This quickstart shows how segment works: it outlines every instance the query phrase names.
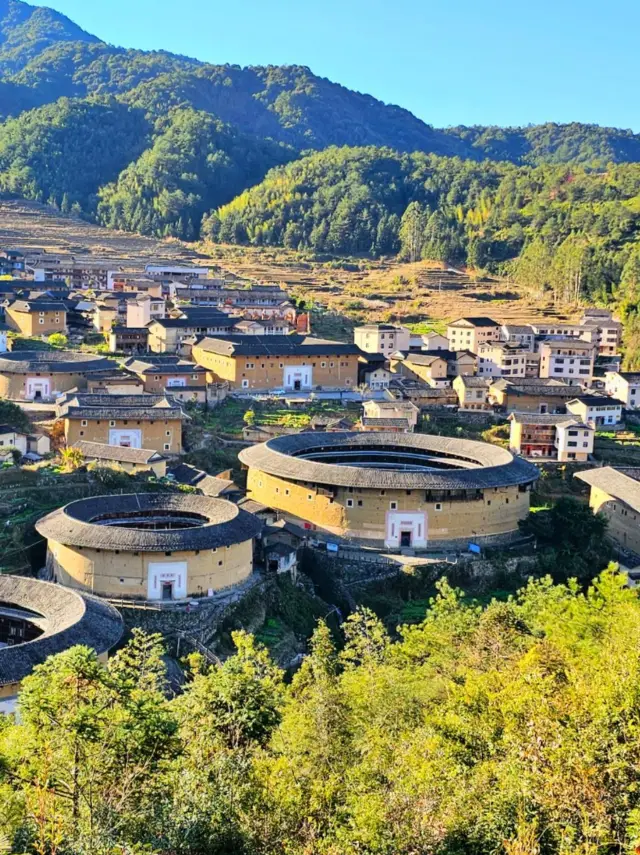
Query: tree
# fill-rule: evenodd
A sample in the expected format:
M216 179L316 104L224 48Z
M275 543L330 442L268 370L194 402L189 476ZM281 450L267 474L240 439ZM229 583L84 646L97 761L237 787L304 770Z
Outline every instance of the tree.
M54 333L49 335L47 340L49 344L53 347L62 349L66 347L68 343L68 338L64 334L58 333Z
M84 465L84 458L81 450L75 447L67 447L60 450L60 457L64 467L67 472L72 472Z
M419 202L415 201L408 205L402 216L399 229L400 249L400 256L412 262L419 260L422 256L424 241L424 233L428 217L428 213Z

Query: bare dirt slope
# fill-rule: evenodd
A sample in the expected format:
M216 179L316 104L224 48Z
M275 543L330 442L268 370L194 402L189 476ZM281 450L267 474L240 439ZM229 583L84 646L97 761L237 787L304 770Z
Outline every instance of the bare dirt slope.
M435 327L463 315L490 315L498 320L511 323L526 323L542 318L572 319L577 312L570 310L558 311L549 300L535 299L515 284L495 279L478 279L463 272L444 269L442 265L430 262L406 264L393 261L349 260L345 263L309 261L295 252L274 248L252 248L203 244L187 244L174 239L163 240L110 230L69 217L64 217L51 208L31 202L0 200L0 247L42 248L50 252L66 252L143 264L152 259L218 264L237 274L265 282L278 282L298 296L311 298L334 313L348 317L351 322L392 320Z
M196 249L173 239L162 240L111 230L71 217L62 216L52 208L32 202L0 200L0 246L32 249L41 248L49 252L71 253L78 255L88 254L100 258L118 258L134 263L138 260L147 262L154 258L181 261L193 260L201 258Z

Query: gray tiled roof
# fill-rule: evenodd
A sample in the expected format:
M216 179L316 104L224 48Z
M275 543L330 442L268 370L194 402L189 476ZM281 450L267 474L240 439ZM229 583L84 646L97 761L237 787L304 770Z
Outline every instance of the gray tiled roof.
M69 373L83 373L101 371L107 369L117 369L118 363L100 356L72 351L49 351L45 350L25 351L19 350L0 354L0 373L21 374L27 374L32 372Z
M85 393L72 393L58 398L58 416L71 419L86 418L97 419L131 419L162 420L179 418L185 420L189 418L184 412L180 404L172 397L161 395L142 394L120 395Z
M241 451L238 457L244 465L282 478L314 484L389 489L476 489L531 483L538 479L538 471L535 466L515 457L503 448L480 442L422 434L404 434L377 432L341 433L321 433L313 432L278 437ZM364 449L375 452L391 448L426 455L421 471L411 471L398 468L382 469L360 465L349 465L347 457L344 464L318 462L303 456L320 450L337 453L341 451L347 452ZM442 462L448 462L452 468L443 468ZM434 460L433 468L428 468L430 458Z
M228 501L196 495L168 494L129 494L125 495L103 496L78 500L40 519L36 524L36 529L43 537L66 545L110 550L157 552L209 549L232 545L254 538L260 533L263 524L255 517ZM113 516L154 517L161 518L165 512L169 518L175 512L204 518L203 524L188 528L168 529L131 528L117 525ZM108 518L108 525L93 521Z
M551 426L564 424L568 426L574 426L586 429L593 430L594 429L586 425L582 424L578 418L569 414L548 414L515 412L510 415L510 420L520 424L545 425Z
M301 335L294 334L282 336L271 335L267 336L239 336L232 338L205 338L197 346L204 351L229 356L245 355L266 356L274 356L298 354L305 355L338 355L361 354L360 350L356 345L333 341L329 341Z
M44 626L44 634L29 642L0 649L0 686L21 681L38 665L50 656L61 652L75 645L85 645L92 648L99 654L105 653L119 641L123 631L122 619L116 609L101 600L54 584L25 577L0 575L0 601L35 613L39 616L38 623Z
M623 502L636 511L640 512L640 482L636 477L632 477L632 473L636 474L639 470L618 470L612 467L603 467L575 473L575 477L594 487L599 488L614 498Z
M407 418L370 417L364 416L361 420L363 427L393 427L408 428L409 423Z
M75 443L74 447L80 450L85 459L108 460L119 462L125 462L139 464L145 464L153 462L157 462L164 459L163 456L154 450L146 449L137 449L128 447L112 446L104 443L100 443L85 441L80 441Z

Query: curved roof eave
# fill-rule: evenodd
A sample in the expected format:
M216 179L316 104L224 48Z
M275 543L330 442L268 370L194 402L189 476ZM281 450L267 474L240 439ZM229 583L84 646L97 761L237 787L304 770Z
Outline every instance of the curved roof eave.
M482 489L526 484L537 480L539 473L535 466L504 449L487 443L421 434L380 433L335 433L321 435L306 433L276 438L240 451L239 458L244 465L283 479L341 487L352 487L376 489L419 489L430 490ZM419 472L377 469L373 467L320 463L296 455L319 446L336 448L367 445L373 448L387 444L426 449L435 453L456 455L475 464L474 468L448 469L434 469Z

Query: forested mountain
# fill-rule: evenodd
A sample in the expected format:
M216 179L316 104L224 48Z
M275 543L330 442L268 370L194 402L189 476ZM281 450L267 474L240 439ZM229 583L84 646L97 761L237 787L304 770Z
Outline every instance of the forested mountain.
M116 182L103 187L99 192L98 220L106 226L158 235L178 234L187 239L195 239L199 236L202 217L209 210L222 204L240 193L247 185L259 181L269 167L289 161L295 155L292 150L267 140L246 136L207 113L178 108L171 111L166 119L156 122L154 143L120 174Z
M515 275L534 290L553 289L559 301L579 293L601 301L616 300L631 314L638 306L640 264L638 260L640 137L628 131L581 124L532 126L526 128L464 127L436 130L399 107L391 106L317 76L305 67L250 67L212 65L162 51L147 52L108 46L55 12L12 0L0 0L0 115L13 116L0 123L0 192L48 202L110 226L197 239L204 214L204 236L217 240L282 245L321 252L367 254L440 259Z
M369 253L375 255L399 253L410 261L425 258L470 265L501 273L512 273L538 293L551 287L559 302L576 296L568 292L578 284L581 294L598 301L623 300L637 306L636 285L621 293L621 283L629 287L627 264L638 256L640 235L640 164L622 164L599 170L571 164L518 167L510 163L465 161L420 153L406 154L372 147L364 148L330 148L271 171L263 182L204 219L203 234L215 241L273 245L339 254Z

